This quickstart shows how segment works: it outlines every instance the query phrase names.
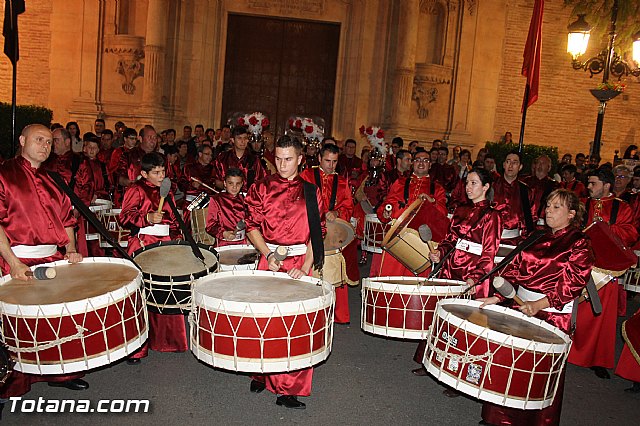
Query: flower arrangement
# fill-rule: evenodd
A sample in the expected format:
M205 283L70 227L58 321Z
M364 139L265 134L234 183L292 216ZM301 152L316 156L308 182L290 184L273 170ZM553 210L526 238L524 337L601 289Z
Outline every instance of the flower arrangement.
M372 147L377 149L382 155L386 154L386 147L384 143L384 130L378 127L373 126L365 127L363 124L359 129L361 135L366 137L372 146Z
M311 118L303 117L291 117L288 121L288 125L290 130L301 132L307 142L321 142L324 138L324 131L323 127L314 122Z
M255 135L259 135L262 133L263 129L268 127L270 123L268 118L264 114L260 112L255 112L251 114L245 114L244 116L240 116L237 121L237 124L241 126L246 126L251 133Z
M626 84L622 82L619 81L613 82L608 81L604 83L600 83L597 87L597 90L611 90L615 91L622 92L626 89Z

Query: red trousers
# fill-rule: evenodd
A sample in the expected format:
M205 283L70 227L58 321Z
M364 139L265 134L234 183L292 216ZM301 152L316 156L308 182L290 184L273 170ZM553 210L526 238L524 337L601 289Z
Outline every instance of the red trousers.
M142 358L147 357L149 349L160 352L183 352L188 350L188 345L186 333L185 317L181 314L168 315L148 312L149 324L149 339L131 358Z

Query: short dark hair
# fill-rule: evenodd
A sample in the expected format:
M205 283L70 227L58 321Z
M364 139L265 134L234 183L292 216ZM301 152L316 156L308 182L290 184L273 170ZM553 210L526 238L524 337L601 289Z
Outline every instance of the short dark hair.
M131 128L126 128L123 132L123 138L126 138L131 136L135 136L137 137L138 135L135 129Z
M232 131L232 137L234 137L235 139L236 136L249 133L247 127L243 126L235 126Z
M577 159L580 158L584 158L586 157L584 153L578 153L575 158Z
M396 136L398 137L394 137L391 142L392 145L395 144L401 147L403 147L404 143L404 141L402 137Z
M105 120L101 118L97 118L94 122L94 124L96 123L100 123L105 124Z
M577 172L577 167L573 164L565 164L561 169L561 173L567 172L573 174L571 175L575 175Z
M179 141L176 146L177 146L178 150L181 146L185 145L188 145L188 142L186 141Z
M449 152L448 148L444 146L441 146L436 149L439 151L446 151L446 152L448 156Z
M293 147L298 155L302 152L302 144L298 138L289 136L290 135L284 135L278 139L275 145L276 148L288 148Z
M202 128L204 131L204 125L202 124L196 124L195 128L197 129L198 128Z
M167 155L178 154L178 148L174 145L169 145L164 148L164 152L166 156Z
M187 129L192 130L192 127L189 125L185 125L183 128L183 130Z
M508 155L516 155L518 158L520 163L522 163L522 153L517 150L513 150L509 152L508 152L506 157L505 155L505 160Z
M147 173L151 171L156 167L165 167L165 159L163 155L157 152L152 152L144 155L141 160L141 170L147 172Z
M176 133L176 130L172 128L166 130L166 134L173 133L175 137Z
M424 148L420 147L418 147L414 153L413 156L414 160L416 156L420 153L424 153L429 154Z
M473 167L471 171L469 173L477 173L483 185L488 184L491 188L492 182L493 184L493 179L492 175L490 171L483 168L475 167Z
M213 148L209 145L203 144L197 148L197 153L199 154L203 153L204 150L208 148L209 149L213 152Z
M108 135L113 136L113 131L109 129L105 129L102 133L102 135Z
M346 139L344 143L345 147L348 143L349 144L357 145L356 141L353 139Z
M609 183L612 188L615 182L615 177L612 171L608 168L600 167L588 173L588 177L594 176L598 178L603 184Z
M338 154L340 153L340 149L336 145L330 144L325 144L321 149L319 153L319 157L322 158L325 153L328 152L332 154Z
M411 155L410 151L404 149L400 149L396 154L396 160L403 159L408 155Z
M244 172L237 168L233 167L228 169L225 175L225 180L230 177L241 177L244 181L245 177Z

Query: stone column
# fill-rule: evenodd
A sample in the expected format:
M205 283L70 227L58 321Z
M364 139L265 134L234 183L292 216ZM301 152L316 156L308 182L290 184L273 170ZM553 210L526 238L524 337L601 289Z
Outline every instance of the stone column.
M419 17L420 11L419 0L403 0L399 2L398 42L397 59L394 78L394 97L393 101L391 123L396 132L407 128L410 116L410 111L412 100L413 83L415 75L415 63Z
M167 0L149 0L148 6L145 45L144 49L145 53L144 85L143 100L143 104L148 105L158 105L162 97L164 64L165 52L164 52L166 37L166 22Z

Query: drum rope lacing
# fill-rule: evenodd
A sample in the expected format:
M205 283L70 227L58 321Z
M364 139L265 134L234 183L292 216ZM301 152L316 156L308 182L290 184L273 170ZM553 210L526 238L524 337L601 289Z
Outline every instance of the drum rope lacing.
M42 351L53 348L68 342L84 337L84 333L90 330L76 324L77 333L73 335L54 340L47 343L31 347L21 348L11 346L6 343L3 337L1 341L11 352L20 353L32 353Z

